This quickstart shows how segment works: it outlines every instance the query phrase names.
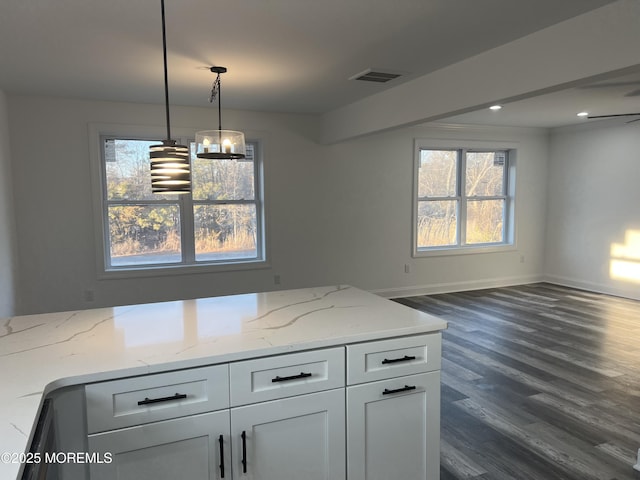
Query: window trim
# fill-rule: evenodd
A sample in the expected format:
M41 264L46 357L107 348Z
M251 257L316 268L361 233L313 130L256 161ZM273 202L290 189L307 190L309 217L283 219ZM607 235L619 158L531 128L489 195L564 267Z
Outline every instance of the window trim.
M412 207L412 217L411 254L413 258L437 256L443 256L505 252L517 250L516 200L516 173L518 142L467 140L421 139L415 138L414 145ZM426 247L418 248L417 240L418 232L419 179L420 157L420 151L429 149L437 150L468 151L508 151L508 159L505 171L504 185L505 199L505 221L503 225L503 234L504 242L500 243L470 244L462 244L463 232L466 227L466 214L462 217L466 198L472 198L461 195L464 188L462 181L462 168L466 168L466 155L462 157L460 167L457 172L457 180L459 187L456 197L446 197L447 200L458 200L458 226L456 234L456 245ZM490 197L481 197L486 200Z
M98 279L112 279L223 272L241 271L271 268L268 230L267 225L267 202L265 201L267 186L265 174L264 149L268 139L264 133L245 132L249 142L257 144L255 186L257 215L256 219L258 230L262 229L262 237L257 239L258 259L240 259L230 262L201 262L193 263L135 265L123 267L109 267L107 234L108 230L106 210L106 180L103 167L104 155L102 144L103 139L111 137L154 140L166 136L165 128L154 126L89 123L89 143L91 171L91 185L93 206L96 270ZM173 138L182 141L192 141L198 129L172 128ZM194 228L181 221L181 231L184 236L184 228ZM186 201L179 197L175 204L182 204ZM154 203L155 199L141 203ZM260 181L263 187L258 189ZM180 208L186 212L184 205ZM182 255L187 261L187 255Z

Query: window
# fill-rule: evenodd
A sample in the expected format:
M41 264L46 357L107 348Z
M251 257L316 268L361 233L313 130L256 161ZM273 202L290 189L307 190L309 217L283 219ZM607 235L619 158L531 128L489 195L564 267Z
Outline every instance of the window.
M476 251L513 244L513 222L511 217L513 193L509 179L511 170L509 161L514 151L507 149L479 149L463 148L453 149L429 148L417 145L416 186L414 234L414 255L438 251Z
M152 193L149 169L149 146L162 141L118 136L102 136L102 209L105 271L156 269L160 267L172 267L206 265L253 264L264 261L264 236L261 167L259 159L259 145L255 142L248 142L246 160L208 160L195 158L195 143L190 141L192 173L192 193L184 195L158 195Z

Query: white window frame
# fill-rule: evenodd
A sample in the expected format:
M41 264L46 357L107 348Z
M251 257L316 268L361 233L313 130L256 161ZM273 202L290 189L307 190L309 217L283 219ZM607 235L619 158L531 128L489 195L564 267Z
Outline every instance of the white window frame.
M468 254L503 252L516 250L516 217L515 213L516 169L518 144L514 142L492 141L473 141L414 139L414 155L412 215L412 257L423 257ZM463 151L458 161L457 170L457 191L455 197L442 197L441 200L458 200L458 207L456 238L456 245L418 247L418 214L420 198L419 191L420 150L440 150ZM466 200L475 198L466 196L464 190L464 177L466 170L466 156L464 152L487 152L490 151L508 151L505 169L503 195L494 197L478 197L484 200L494 199L505 199L505 209L503 227L503 242L498 243L474 244L464 244L466 224ZM436 200L440 197L430 197L429 200Z
M161 264L117 266L110 266L108 230L108 205L113 204L126 204L126 201L119 202L107 201L106 192L105 164L103 142L108 138L143 140L155 140L165 138L166 132L165 128L134 125L89 124L89 129L95 238L96 250L96 265L98 278L128 278L167 275L248 270L270 268L268 249L265 195L266 188L263 156L264 140L251 140L252 134L246 131L248 142L256 146L254 164L254 181L255 201L248 202L204 200L192 200L190 195L180 195L174 200L148 200L137 202L133 201L132 204L174 203L180 207L180 224L181 238L187 238L183 241L182 262ZM193 238L193 206L200 204L231 204L250 203L256 205L257 241L257 258L224 260L225 261L196 261L194 248L189 239ZM172 128L173 138L180 144L189 145L194 139L196 130L188 129Z

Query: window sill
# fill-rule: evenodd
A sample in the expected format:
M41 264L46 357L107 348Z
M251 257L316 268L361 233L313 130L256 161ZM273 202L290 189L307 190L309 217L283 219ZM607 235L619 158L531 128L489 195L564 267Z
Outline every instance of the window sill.
M514 244L503 244L499 245L472 246L456 247L452 247L421 249L415 250L412 255L413 258L429 257L448 256L475 254L479 254L500 253L516 251L517 249Z
M126 267L104 270L98 274L98 278L104 280L113 279L134 278L164 276L216 273L254 270L271 268L271 264L264 260L254 260L250 261L213 264L213 263L189 265L174 265Z

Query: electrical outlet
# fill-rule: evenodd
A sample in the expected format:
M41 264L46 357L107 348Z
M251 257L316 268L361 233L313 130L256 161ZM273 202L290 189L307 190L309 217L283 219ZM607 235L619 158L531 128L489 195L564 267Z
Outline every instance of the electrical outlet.
M410 264L405 264L404 267L404 272L407 274L411 272L411 268Z
M520 255L520 263L525 263L525 257L524 255Z
M95 293L93 289L87 289L83 291L83 297L85 302L93 302L95 299Z
M273 278L274 282L275 285L279 285L281 282L281 278L279 274L275 274Z

